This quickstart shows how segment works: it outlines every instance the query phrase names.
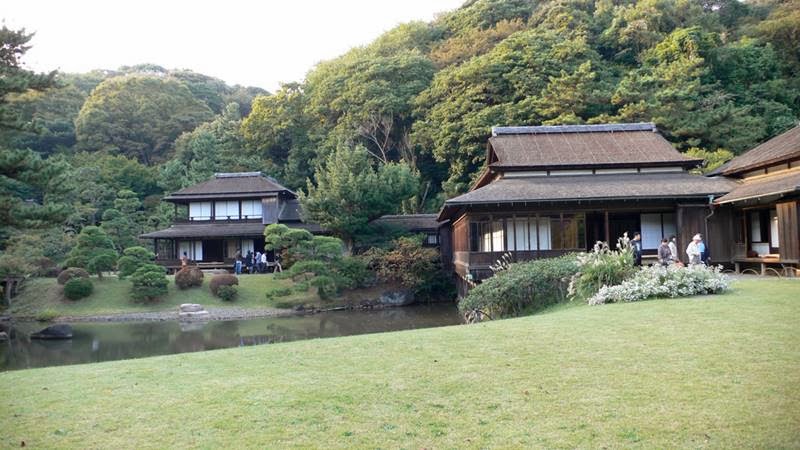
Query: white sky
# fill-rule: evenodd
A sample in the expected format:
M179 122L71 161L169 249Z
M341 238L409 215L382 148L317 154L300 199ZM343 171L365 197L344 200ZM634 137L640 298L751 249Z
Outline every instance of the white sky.
M94 69L114 69L123 65L153 63L169 68L189 69L220 78L231 84L251 85L274 91L281 82L300 81L317 62L335 57L356 46L367 44L382 33L401 23L416 20L430 21L436 13L457 8L465 0L331 0L327 1L295 0L231 0L214 2L182 0L139 0L128 2L85 0L1 0L0 17L9 28L36 32L31 49L23 59L29 69L41 71L85 72Z

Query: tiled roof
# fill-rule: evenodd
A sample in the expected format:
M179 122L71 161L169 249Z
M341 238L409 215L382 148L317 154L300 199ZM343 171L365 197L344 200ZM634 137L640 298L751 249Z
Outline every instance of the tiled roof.
M656 131L654 124L615 124L526 127L493 127L493 136L489 139L490 147L497 159L491 160L489 166L495 168L524 168L547 167L551 168L606 167L629 165L650 166L676 165L685 166L693 166L698 164L699 160L690 159L680 153Z
M716 203L721 204L744 200L777 195L781 195L794 192L800 192L800 169L797 169L744 180L735 188L730 192L717 200Z
M735 158L728 163L722 172L725 175L734 175L739 173L774 164L791 159L800 157L800 125L795 127L761 144L741 155Z
M209 238L240 237L258 237L262 236L266 225L259 223L212 223L204 224L195 222L188 224L177 224L165 229L141 235L140 238L148 239L161 238ZM316 234L325 233L325 230L317 224L312 223L294 222L282 222L281 223L291 228L296 228L305 229Z
M294 197L294 193L273 179L265 176L258 172L241 172L239 173L217 173L213 179L184 188L167 196L164 200L182 200L196 198L215 198L256 197L261 194L272 195L282 192L290 193Z
M465 205L528 202L562 202L592 200L659 199L698 197L724 194L737 187L737 182L723 178L711 178L682 172L677 173L648 173L613 175L551 176L531 177L506 177L462 195L446 201L440 219L449 218L448 210Z

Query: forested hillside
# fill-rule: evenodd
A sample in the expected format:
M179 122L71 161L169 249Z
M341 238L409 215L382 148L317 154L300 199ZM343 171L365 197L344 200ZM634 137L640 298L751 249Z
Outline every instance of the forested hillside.
M50 88L2 90L3 195L9 198L0 233L1 246L36 246L41 256L59 260L70 240L62 238L88 225L102 223L116 241L128 241L137 233L167 224L171 210L158 203L163 194L211 176L214 171L264 170L290 187L324 197L328 189L313 189L320 178L329 186L341 186L347 163L336 164L332 155L351 152L352 167L363 167L366 158L374 171L369 186L400 179L413 188L394 190L410 197L406 201L379 202L383 209L365 212L364 218L399 207L408 212L437 210L446 197L466 190L482 165L486 142L492 125L521 125L653 121L676 147L717 164L792 126L800 113L800 0L596 0L474 0L431 21L402 24L371 43L313 67L304 79L285 84L274 94L255 88L226 85L223 81L190 71L142 65L82 74L57 74ZM48 213L20 220L37 208Z

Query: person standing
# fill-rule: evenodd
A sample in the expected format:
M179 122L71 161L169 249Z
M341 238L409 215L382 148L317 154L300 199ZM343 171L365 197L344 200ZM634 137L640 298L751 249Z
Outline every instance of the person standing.
M658 261L662 266L667 267L673 262L672 253L670 249L669 242L665 237L661 242L661 243L658 249Z
M267 263L267 256L266 252L265 252L261 254L260 261L260 268L262 273L266 273Z
M630 242L633 247L634 257L634 266L642 266L642 250L641 233L636 232L632 241Z
M674 262L678 262L680 258L679 259L679 255L677 247L677 239L675 235L672 235L669 240L669 241L668 245L671 253L671 260Z
M254 268L255 273L260 273L261 271L261 253L260 251L256 251L254 257Z
M698 243L697 242L698 250L700 253L700 262L704 263L705 265L706 259L706 246L702 238L702 235L698 233L698 235L700 239Z
M701 254L698 243L701 242L700 234L696 234L688 245L686 249L686 253L689 259L689 264L692 265L701 264Z
M252 274L253 262L253 255L252 251L248 251L245 258L245 263L246 269L248 274Z
M242 257L241 250L237 249L234 259L235 260L234 265L234 270L236 275L237 275L241 274L242 270Z
M183 254L181 257L181 266L182 268L188 266L188 259L187 252L183 252Z

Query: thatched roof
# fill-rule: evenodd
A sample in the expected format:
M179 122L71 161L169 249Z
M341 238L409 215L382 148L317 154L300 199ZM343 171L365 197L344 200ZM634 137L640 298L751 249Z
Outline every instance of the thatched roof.
M295 193L283 186L274 179L266 176L259 172L239 172L235 173L216 173L213 179L184 188L165 197L168 201L185 200L227 198L258 198L273 195L284 194L292 197L296 197Z
M439 216L439 220L448 219L453 212L463 206L486 204L565 202L607 200L703 198L709 195L720 195L728 192L737 186L737 182L723 178L712 178L681 172L674 173L648 173L604 175L518 177L506 177L462 195L446 201L443 209Z
M739 201L750 200L759 198L779 196L797 192L800 192L800 168L791 170L744 180L735 188L732 191L718 199L716 203L721 204Z
M494 127L489 142L487 161L490 168L505 169L516 169L545 168L549 169L617 167L622 166L671 166L694 167L701 161L688 158L679 152L657 132L655 125L651 123L631 124L579 125L556 126L506 127Z
M752 149L728 162L721 173L725 175L735 175L745 172L795 159L800 158L800 125L795 127L759 145Z
M370 223L377 225L387 225L410 231L436 231L438 227L444 223L437 220L438 214L408 214L404 215L384 215Z

